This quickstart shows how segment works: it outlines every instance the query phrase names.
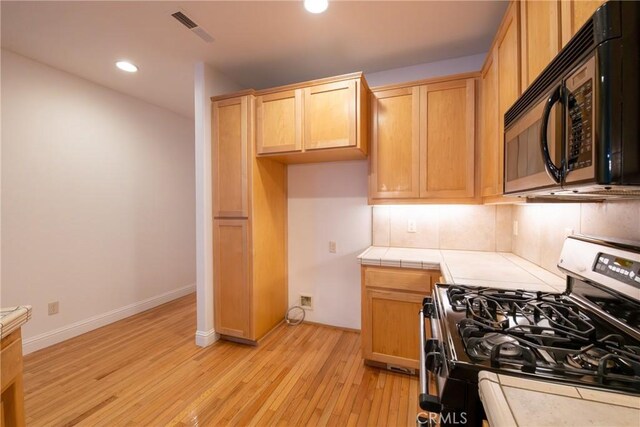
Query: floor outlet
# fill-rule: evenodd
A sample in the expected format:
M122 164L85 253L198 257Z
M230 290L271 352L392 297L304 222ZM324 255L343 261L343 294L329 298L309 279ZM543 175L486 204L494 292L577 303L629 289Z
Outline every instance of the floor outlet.
M300 298L300 306L306 310L313 310L313 303L312 296L310 295L302 295L301 293Z
M59 303L60 302L56 301L48 304L48 315L53 315L58 314L59 310Z

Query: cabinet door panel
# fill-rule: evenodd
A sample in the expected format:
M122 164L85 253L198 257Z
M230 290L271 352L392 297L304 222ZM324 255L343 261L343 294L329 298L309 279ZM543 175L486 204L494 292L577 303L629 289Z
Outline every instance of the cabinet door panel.
M474 79L460 80L422 86L420 97L421 109L420 196L427 198L462 198L474 196L474 178L475 102Z
M213 232L214 274L214 285L215 325L217 333L242 338L252 339L251 323L250 266L248 247L248 220L215 220Z
M520 31L518 23L518 2L511 4L506 14L499 41L496 45L497 53L497 78L498 126L497 131L498 135L498 186L499 194L503 193L504 179L504 115L508 109L512 106L521 94L521 78Z
M356 146L356 82L351 80L308 87L304 89L304 150L332 148L352 146Z
M370 195L374 198L418 198L419 191L419 87L414 87L378 92L372 95L372 107L373 129L371 153Z
M522 39L523 67L523 79L524 89L529 86L559 51L561 45L560 28L560 0L549 1L531 0L524 0L520 2L521 12L521 21L523 30Z
M593 14L599 6L605 2L601 0L562 0L561 4L562 26L562 46L566 45L571 38Z
M499 164L499 147L501 139L498 133L498 98L497 75L497 62L494 54L489 54L491 55L483 73L481 79L482 106L480 123L482 128L481 137L481 196L493 196L501 193L501 189L499 186L499 169L502 167Z
M397 364L403 366L418 368L419 360L419 318L418 314L421 307L423 295L410 293L366 289L365 326L365 358L385 363ZM427 319L426 321L428 330L430 330Z
M256 142L258 154L301 151L302 147L302 90L298 89L260 96L256 97Z
M212 137L213 213L214 217L248 217L247 178L248 156L250 122L249 97L245 96L222 101L214 102L212 106Z

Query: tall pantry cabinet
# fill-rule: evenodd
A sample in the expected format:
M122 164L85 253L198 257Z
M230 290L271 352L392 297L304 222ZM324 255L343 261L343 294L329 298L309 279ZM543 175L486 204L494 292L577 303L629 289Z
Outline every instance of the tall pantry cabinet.
M258 340L283 319L287 304L286 240L287 185L286 165L269 159L255 157L254 149L254 116L255 98L252 90L239 93L212 98L212 163L214 295L215 327L217 332L226 337L254 342Z

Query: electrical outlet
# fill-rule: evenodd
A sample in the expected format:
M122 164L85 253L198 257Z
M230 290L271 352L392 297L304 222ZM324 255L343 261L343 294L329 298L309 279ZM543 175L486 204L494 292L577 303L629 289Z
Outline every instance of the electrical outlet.
M59 303L60 302L56 301L48 304L48 315L53 315L58 314L59 310Z
M514 236L518 236L518 222L519 221L515 220L513 222L513 234Z
M416 221L415 219L409 219L407 222L407 232L411 233L415 233L417 232L417 228Z
M305 294L300 294L300 306L307 310L313 310L313 300L311 295Z
M329 241L329 252L332 253L336 253L336 242L334 241Z

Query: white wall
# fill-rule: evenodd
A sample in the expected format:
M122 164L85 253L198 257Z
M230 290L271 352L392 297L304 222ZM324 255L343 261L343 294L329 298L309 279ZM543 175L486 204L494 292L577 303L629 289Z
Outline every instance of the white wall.
M514 206L513 220L518 222L518 235L513 235L513 252L558 275L564 275L556 268L565 237L571 233L578 233L596 236L622 239L640 242L640 201L613 201L604 203L562 204L536 204L518 205Z
M197 63L194 68L195 134L195 164L196 186L195 190L196 216L196 231L197 309L197 321L196 344L200 346L207 346L213 343L217 338L214 329L213 276L212 227L211 150L211 96L234 92L242 88L226 76L205 63Z
M369 246L371 241L371 209L367 204L367 160L303 165L290 165L288 171L288 232L289 306L299 305L299 293L312 294L314 301L314 310L306 312L306 320L321 323L356 329L360 329L360 269L356 256ZM336 253L329 253L329 241L337 242Z
M300 293L311 293L314 299L314 310L307 312L306 319L315 322L356 329L360 329L360 274L356 256L372 243L371 210L367 200L368 161L360 161L288 166L289 206L288 232L289 306L298 305ZM370 86L396 83L480 70L485 54L471 56L366 74L366 78ZM337 241L337 254L329 254L328 247L330 239Z
M437 77L468 72L474 72L480 70L486 57L486 53L474 55L421 64L366 74L367 83L372 87L382 85L392 84Z
M2 100L2 247L1 306L28 304L33 305L33 318L23 329L26 351L34 350L193 291L195 279L194 150L194 129L192 120L23 57L3 50L1 68ZM47 316L47 303L59 300L60 314Z

